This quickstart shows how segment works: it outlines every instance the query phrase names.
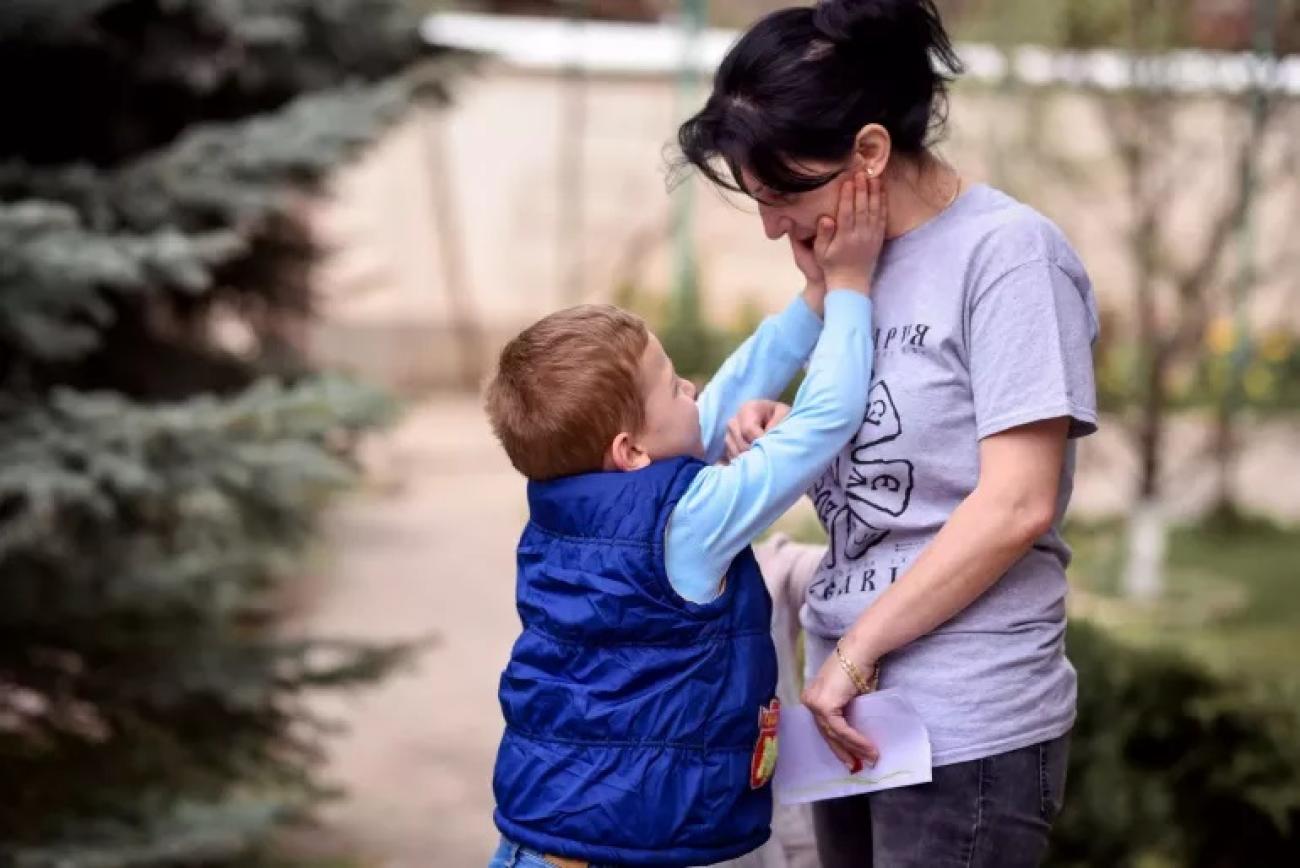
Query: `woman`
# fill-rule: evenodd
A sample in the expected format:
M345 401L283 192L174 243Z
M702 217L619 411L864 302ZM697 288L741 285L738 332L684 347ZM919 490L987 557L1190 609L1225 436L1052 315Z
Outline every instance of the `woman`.
M1032 209L987 186L969 184L930 149L946 118L946 85L961 67L931 0L830 0L815 7L778 10L755 24L727 54L705 108L679 129L683 157L715 183L753 197L769 239L787 238L796 265L813 285L823 281L810 253L818 222L832 213L839 182L858 170L883 180L889 203L888 240L874 283L876 370L859 433L810 492L831 543L801 606L809 667L804 699L833 750L849 766L874 759L875 748L845 722L844 708L877 675L880 687L900 689L920 711L931 734L934 767L932 783L817 804L815 818L822 866L1028 866L1040 863L1063 795L1068 738L1075 714L1076 678L1064 652L1067 549L1058 530L1072 487L1074 439L1096 430L1091 348L1098 325L1090 283L1075 253L1055 226ZM750 439L781 411L769 403L750 406L740 421Z

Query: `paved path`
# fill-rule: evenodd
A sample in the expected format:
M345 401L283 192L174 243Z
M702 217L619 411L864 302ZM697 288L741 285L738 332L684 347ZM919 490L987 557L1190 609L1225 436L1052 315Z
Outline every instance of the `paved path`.
M386 868L482 868L497 837L491 822L490 771L501 728L495 685L519 625L513 607L513 548L525 518L522 482L496 446L474 397L432 398L413 407L400 426L368 448L369 483L334 511L327 528L326 549L316 578L304 588L299 623L313 633L392 639L434 634L438 644L420 656L417 668L372 690L322 701L321 706L349 722L351 733L335 741L327 774L348 788L349 796L326 813L327 829L307 842L314 849L350 848L362 854L365 865ZM1295 423L1259 426L1241 470L1242 486L1255 507L1300 518L1300 484L1278 483L1297 476ZM1076 505L1087 513L1123 507L1136 464L1114 430L1089 441L1081 456ZM1204 463L1195 457L1201 437L1179 425L1171 438L1173 460L1201 472L1175 475L1175 502L1182 508L1213 490Z
M303 612L304 625L314 633L389 639L434 634L438 643L420 656L416 668L374 689L321 704L348 720L352 732L335 742L327 774L348 787L349 797L326 813L332 831L363 853L365 864L393 868L467 868L484 865L497 837L491 822L490 771L501 728L495 688L518 626L513 607L513 547L525 515L522 482L498 449L474 399L460 398L428 402L411 409L401 426L367 451L371 479L365 491L335 510L328 528L329 550Z

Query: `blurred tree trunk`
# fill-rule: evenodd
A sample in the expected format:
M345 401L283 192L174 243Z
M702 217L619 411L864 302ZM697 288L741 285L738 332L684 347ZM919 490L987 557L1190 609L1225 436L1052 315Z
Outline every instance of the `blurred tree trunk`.
M1275 56L1278 16L1277 0L1254 0L1254 50L1259 63L1256 80L1247 97L1250 116L1250 127L1246 146L1238 154L1237 175L1239 179L1241 206L1237 222L1238 274L1232 296L1232 311L1234 339L1225 383L1216 406L1212 452L1217 471L1217 491L1212 513L1221 522L1231 523L1239 520L1241 512L1233 482L1239 450L1237 421L1241 411L1241 377L1250 353L1245 318L1245 304L1259 281L1252 209L1257 198L1263 133L1267 127L1275 98L1270 88L1276 84L1277 68Z
M1129 0L1129 61L1133 88L1117 98L1105 114L1109 136L1124 174L1130 215L1127 244L1134 274L1135 321L1139 363L1135 433L1139 470L1137 497L1129 522L1129 551L1122 582L1127 595L1147 599L1163 594L1164 553L1168 522L1164 488L1166 435L1170 406L1170 380L1174 363L1197 355L1210 318L1212 292L1228 282L1224 273L1230 249L1251 201L1271 112L1267 101L1235 100L1226 107L1223 135L1231 144L1229 162L1223 167L1207 165L1201 155L1181 153L1173 116L1183 101L1171 86L1171 47L1181 9L1166 0ZM1173 220L1187 179L1221 168L1227 177L1225 194L1216 201L1198 201L1197 209L1204 217L1195 255L1181 259L1170 247L1179 230Z

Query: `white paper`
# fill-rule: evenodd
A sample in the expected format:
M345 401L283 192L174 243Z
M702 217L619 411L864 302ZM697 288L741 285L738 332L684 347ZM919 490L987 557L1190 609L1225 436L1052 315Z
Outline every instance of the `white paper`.
M879 759L875 767L865 767L855 776L835 756L816 727L811 712L802 705L782 708L779 726L778 758L773 782L775 797L784 805L816 801L929 782L932 776L931 751L928 732L912 704L898 690L886 690L855 698L847 708L847 718L850 725L867 736L878 749Z

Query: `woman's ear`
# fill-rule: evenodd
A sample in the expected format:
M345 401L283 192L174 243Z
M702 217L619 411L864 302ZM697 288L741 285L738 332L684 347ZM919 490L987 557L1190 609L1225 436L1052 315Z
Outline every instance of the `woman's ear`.
M604 469L625 472L639 469L646 466L650 463L649 455L633 440L632 435L627 432L620 432L614 439L607 452Z
M884 174L888 166L892 150L892 140L887 130L880 124L872 123L861 128L855 138L855 153L858 163L858 167L867 172L869 177L879 177Z

